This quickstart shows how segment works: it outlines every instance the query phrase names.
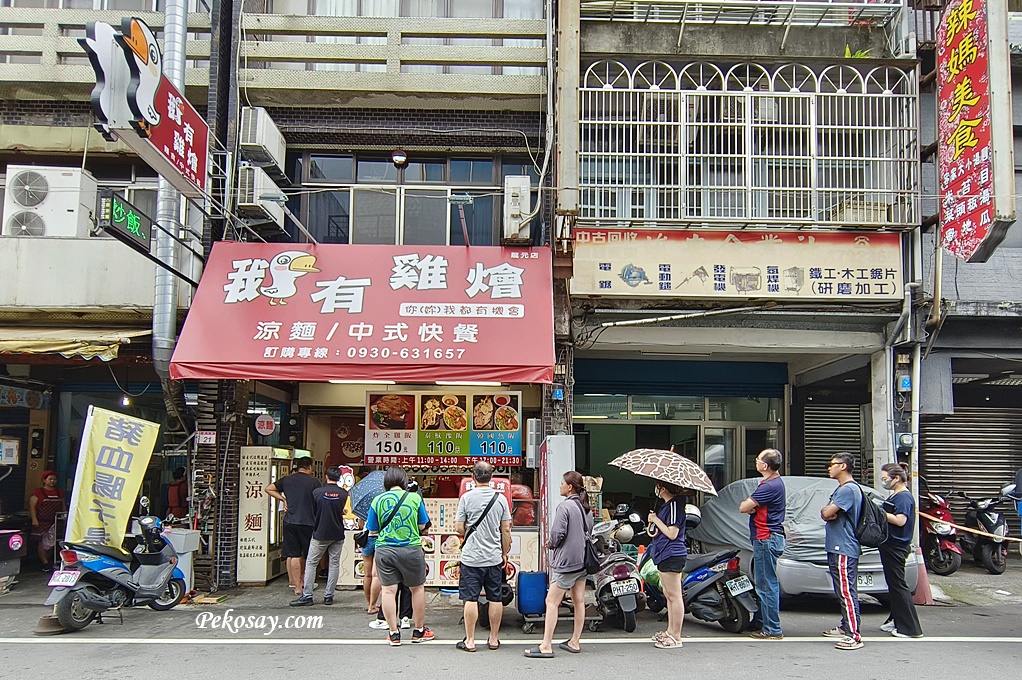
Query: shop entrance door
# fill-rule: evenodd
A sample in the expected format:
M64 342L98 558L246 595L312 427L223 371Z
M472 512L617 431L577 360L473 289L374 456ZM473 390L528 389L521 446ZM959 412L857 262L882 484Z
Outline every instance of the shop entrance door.
M703 427L704 437L702 466L716 489L720 489L736 479L736 472L739 468L738 461L738 452L736 448L737 436L737 428L731 427Z

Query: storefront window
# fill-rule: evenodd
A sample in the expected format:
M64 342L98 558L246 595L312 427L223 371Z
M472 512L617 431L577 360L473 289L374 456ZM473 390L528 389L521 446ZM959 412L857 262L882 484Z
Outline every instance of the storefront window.
M709 419L723 421L758 422L771 422L775 423L781 418L781 400L776 398L756 397L710 397L709 402Z
M575 420L623 420L627 419L628 398L624 395L575 395L574 400L573 416Z
M703 397L681 397L633 396L631 402L631 418L637 420L703 420L704 401Z
M735 451L736 431L732 428L706 428L704 432L704 443L703 468L713 483L715 488L719 489L738 478L735 474Z

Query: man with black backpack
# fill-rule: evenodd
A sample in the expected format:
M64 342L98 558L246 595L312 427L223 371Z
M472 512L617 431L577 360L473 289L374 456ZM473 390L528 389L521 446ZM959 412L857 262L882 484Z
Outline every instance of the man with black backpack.
M473 468L474 488L460 497L455 519L455 531L464 538L461 552L459 597L464 603L465 638L455 646L468 653L476 650L474 636L479 610L478 603L481 591L485 591L490 626L488 649L498 649L500 644L498 635L503 611L502 592L507 556L511 546L511 513L504 495L489 486L494 467L486 461L478 461Z
M826 523L826 549L828 556L828 565L835 592L841 604L842 617L840 625L823 633L828 637L840 638L834 647L843 650L855 650L863 647L860 632L860 616L857 592L857 569L861 546L855 532L862 512L863 494L853 478L854 458L850 453L837 453L832 456L828 468L828 476L840 484L830 498L830 503L821 510L821 517Z

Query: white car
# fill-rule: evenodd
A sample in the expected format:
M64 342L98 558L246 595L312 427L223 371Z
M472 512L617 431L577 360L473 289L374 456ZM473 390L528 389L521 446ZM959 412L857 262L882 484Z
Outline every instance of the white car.
M787 506L785 523L786 549L777 564L777 574L782 596L813 595L835 595L828 569L825 547L825 524L820 515L820 510L829 503L829 499L837 484L836 480L811 477L784 476ZM741 565L751 576L752 548L747 515L739 513L737 506L754 491L760 480L755 477L734 482L721 489L717 498L709 497L701 507L702 519L699 526L689 531L691 538L699 542L704 552L735 548L742 550ZM858 591L885 600L887 588L878 550L866 547L858 562ZM918 575L917 556L913 551L906 560L906 578L910 591L915 592ZM884 497L873 488L862 486L867 496Z

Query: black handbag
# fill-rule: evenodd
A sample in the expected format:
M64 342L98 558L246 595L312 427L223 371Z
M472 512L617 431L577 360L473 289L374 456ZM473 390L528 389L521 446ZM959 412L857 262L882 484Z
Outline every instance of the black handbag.
M356 534L355 533L353 538L355 546L360 549L365 547L368 543L369 533L368 529L364 529Z
M587 574L593 575L599 572L602 568L601 562L590 533L585 531L584 536L585 540L584 547L584 568ZM581 502L576 499L580 510L583 530L585 526L585 509Z

